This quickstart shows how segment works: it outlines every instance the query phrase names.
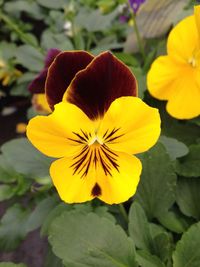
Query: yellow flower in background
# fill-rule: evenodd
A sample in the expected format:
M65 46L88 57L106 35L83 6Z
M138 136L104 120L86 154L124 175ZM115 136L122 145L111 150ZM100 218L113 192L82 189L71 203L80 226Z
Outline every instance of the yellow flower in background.
M137 91L137 86L135 78L127 67L110 53L106 52L94 57L84 51L64 52L57 56L48 71L46 83L46 94L48 102L53 110L49 116L37 116L29 121L27 128L27 136L34 146L46 155L57 158L50 167L50 174L60 196L66 203L79 203L98 198L109 204L124 202L130 198L136 191L142 168L140 160L134 154L146 151L156 143L160 133L160 117L157 109L150 107L141 100L135 96ZM74 77L69 84L69 78L65 78L70 61L71 63L70 71L74 70ZM62 94L63 99L59 101Z
M40 114L47 114L51 113L51 110L49 106L47 101L46 97L47 96L43 93L39 94L34 94L32 98L32 105L35 111L36 111Z
M158 99L168 101L166 108L170 115L178 119L191 119L200 115L200 6L195 6L194 15L187 17L175 26L169 35L167 45L167 55L158 57L153 63L147 77L147 83L148 89L151 95Z
M16 69L12 66L9 66L6 62L1 59L0 60L0 80L3 86L7 86L14 81L19 78L22 74L22 72Z

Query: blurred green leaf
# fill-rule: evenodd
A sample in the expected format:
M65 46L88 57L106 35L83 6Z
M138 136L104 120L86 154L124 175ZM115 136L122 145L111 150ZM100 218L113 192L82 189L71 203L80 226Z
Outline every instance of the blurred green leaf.
M12 16L16 16L16 14L19 14L19 16L21 12L25 12L26 13L32 17L39 20L44 18L44 14L42 13L42 9L38 6L36 2L24 0L20 0L16 1L10 2L5 3L4 8L4 10Z
M176 175L174 171L172 163L163 145L159 143L156 145L147 152L141 155L142 161L143 169L139 186L137 192L136 196L136 200L141 204L149 218L158 217L162 216L162 214L165 214L175 201L176 181Z
M191 145L189 148L189 154L187 155L183 158L178 161L176 161L176 171L179 175L187 177L199 177L200 175L200 144L196 145Z
M49 168L52 161L52 159L45 156L41 153L35 148L32 145L26 138L21 138L17 139L14 139L4 144L1 149L7 161L13 166L16 171L20 173L25 174L31 178L40 177L45 177L50 174L49 173Z
M141 68L139 67L131 67L131 69L136 78L136 79L138 83L138 97L142 99L144 98L144 93L146 90L146 77Z
M172 138L164 136L160 136L159 142L161 142L165 147L168 154L172 160L176 160L174 159L179 158L185 156L189 151L189 150L185 144L179 141L174 138Z
M10 199L15 193L15 191L11 185L0 185L0 201L2 201Z
M135 262L135 255L133 242L128 238L120 226L118 226L106 218L102 218L92 213L86 215L75 212L65 212L52 223L49 240L53 248L54 253L63 260L64 264L69 267L86 267L90 266L101 267L117 267L122 266L131 267L138 266Z
M19 204L15 204L15 205L9 208L3 216L0 223L0 249L2 249L6 251L14 250L20 243L25 237L26 233L25 228L27 218L29 214L29 211L22 208Z
M176 249L173 254L173 263L174 261L173 267L199 267L200 265L200 221L199 223L192 225L187 232L184 233L181 239L177 244Z
M16 52L16 57L18 64L20 64L29 70L32 71L38 72L42 70L44 66L44 56L35 48L29 45L23 45L19 46Z
M74 48L70 40L65 34L61 33L55 33L49 30L47 30L43 32L41 39L41 46L45 48L47 50L51 48L56 48L62 50L73 50Z
M47 197L38 204L28 218L26 224L26 231L27 233L34 230L38 228L42 225L46 218L52 210L56 206L57 202L57 199L54 197Z
M17 175L18 175L14 169L11 164L8 163L8 162L3 155L0 155L0 182L11 183L15 181L16 181L17 177Z
M200 220L200 204L199 206L200 200L200 179L198 178L185 178L181 177L178 181L177 186L177 195L176 200L180 209L185 215L190 216L198 220Z
M64 0L55 0L57 1L53 0L36 0L38 4L44 7L51 9L61 9L64 5L68 3L68 1Z
M75 17L75 21L74 22L77 27L80 27L85 29L90 32L103 31L104 31L111 26L113 19L116 17L117 13L118 12L114 11L113 12L106 15L102 15L99 10L88 10L84 8L81 8L79 11L78 15Z

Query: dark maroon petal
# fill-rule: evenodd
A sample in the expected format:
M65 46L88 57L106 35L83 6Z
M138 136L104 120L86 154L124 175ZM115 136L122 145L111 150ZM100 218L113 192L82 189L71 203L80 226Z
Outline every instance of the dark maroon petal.
M124 96L137 96L137 83L135 78L127 66L120 61L109 52L104 52L98 56L83 70L77 73L75 77L69 87L67 91L66 97L67 101L76 105L80 108L92 119L96 118L103 115L107 110L112 102L117 98Z
M61 50L54 48L50 49L49 49L45 58L45 67L49 67L57 55L62 52Z
M54 106L54 105L62 101L63 96L66 90L74 77L76 73L83 69L92 61L94 57L90 54L84 51L76 51L70 52L66 51L59 54L51 65L48 71L48 75L46 81L45 88L46 92L47 100L52 110Z
M48 68L51 64L55 58L55 57L62 51L54 48L51 49L49 49L45 58L44 68L43 69L29 85L28 88L29 91L34 94L37 93L44 93L45 91L45 83L48 71Z
M39 74L28 86L28 90L33 94L44 93L45 91L45 83L47 75L48 69L48 68L44 68Z

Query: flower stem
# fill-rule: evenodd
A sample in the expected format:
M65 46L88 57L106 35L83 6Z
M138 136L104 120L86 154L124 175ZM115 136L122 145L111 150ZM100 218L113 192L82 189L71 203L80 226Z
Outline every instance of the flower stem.
M124 204L119 204L118 207L119 205L119 209L125 221L128 223L129 219L128 221L128 215L123 205Z
M133 24L135 25L133 25L135 32L136 36L139 49L143 59L144 62L145 60L145 52L144 47L141 36L139 30L137 23L136 17L134 13L132 11L131 15L132 13Z

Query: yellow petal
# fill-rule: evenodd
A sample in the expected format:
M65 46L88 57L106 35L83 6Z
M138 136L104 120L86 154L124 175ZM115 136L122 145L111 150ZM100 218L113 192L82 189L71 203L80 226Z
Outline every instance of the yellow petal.
M175 85L176 89L173 94L171 94L170 98L167 104L167 110L170 115L178 119L190 119L196 117L200 115L200 70L193 69L195 70L190 70L187 75L183 75L184 79L180 79L176 81Z
M163 100L168 100L175 89L174 86L174 81L177 79L182 79L185 66L185 64L177 63L169 56L159 56L153 63L148 73L147 78L147 86L149 91L151 95L158 99Z
M32 100L32 104L36 111L41 114L47 114L51 113L51 110L47 102L46 95L44 94L34 94Z
M101 190L101 195L97 197L108 204L115 204L120 203L126 201L135 194L138 185L142 167L140 160L133 156L119 152L115 152L118 156L117 162L119 166L118 171L113 168L111 172L112 176L106 175L104 174L103 169L99 168L97 172L97 183Z
M190 59L193 54L194 50L197 48L198 44L198 33L195 21L195 17L193 15L188 17L187 17L177 24L170 33L168 38L167 47L168 54L172 57L178 61L182 62L186 62Z
M155 144L160 134L160 118L158 110L147 105L140 99L136 97L122 97L117 99L112 103L104 117L101 123L100 127L98 131L98 138L112 149L118 151L125 152L131 154L135 154L143 152L147 150Z
M199 38L200 36L200 5L196 5L194 8L194 12L196 24L199 34Z
M72 104L65 102L55 105L55 111L48 116L37 116L29 121L27 128L27 136L33 145L43 153L49 156L53 157L57 157L70 156L83 147L83 144L77 141L72 141L80 139L74 134L77 133L83 135L82 130L87 133L90 132L92 137L93 137L95 123L90 120L79 108Z
M83 202L88 201L96 197L109 204L120 203L125 201L129 199L136 191L140 176L142 167L140 161L136 157L123 153L117 153L117 160L118 168L113 168L110 170L110 174L105 174L105 171L102 166L99 160L95 166L92 160L91 165L88 171L87 175L84 176L82 171L74 172L74 167L75 157L59 159L52 163L50 170L50 174L53 180L53 182L62 200L68 203L79 203Z
M79 173L73 174L74 170L71 166L74 163L73 158L63 158L53 162L50 168L50 174L52 178L54 184L62 200L68 203L79 203L83 202L88 201L94 198L92 194L92 189L94 188L96 181L95 177L96 179L95 169L91 167L88 176L82 177Z

